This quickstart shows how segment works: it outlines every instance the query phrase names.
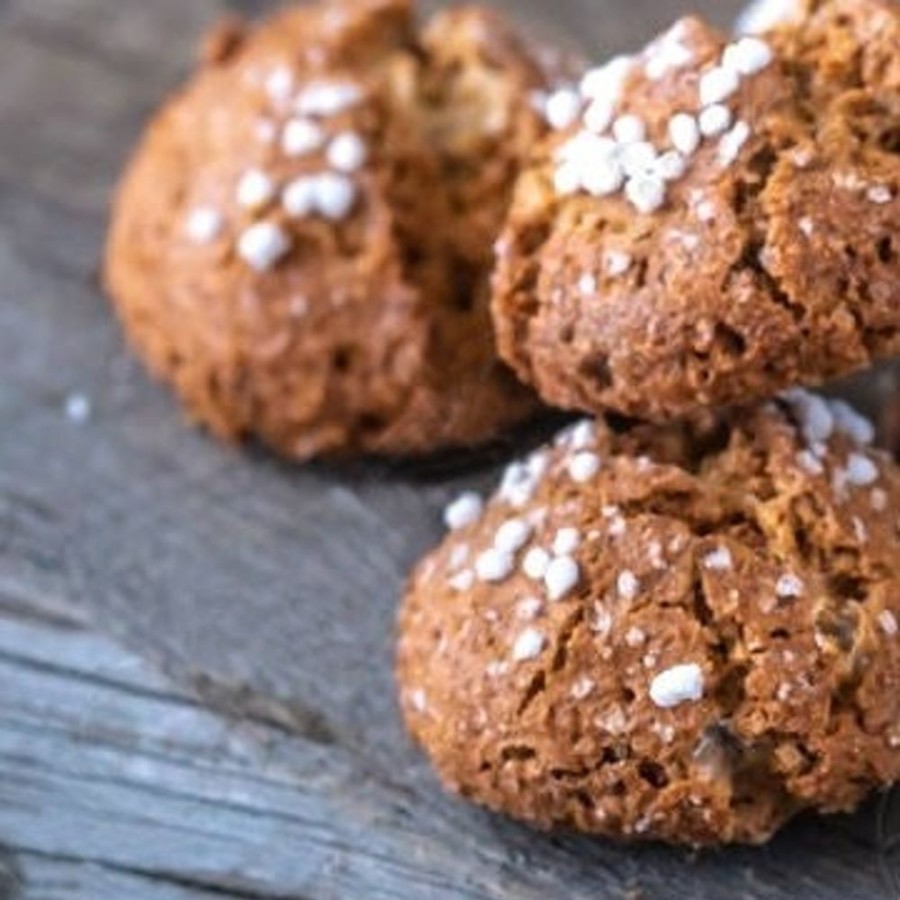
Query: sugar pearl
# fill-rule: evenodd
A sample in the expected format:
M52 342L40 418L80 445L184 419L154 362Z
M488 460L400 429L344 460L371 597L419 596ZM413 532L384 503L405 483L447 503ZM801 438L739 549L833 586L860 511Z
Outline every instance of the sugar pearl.
M658 674L653 680L650 686L650 696L655 705L661 708L673 708L686 702L694 702L700 700L703 696L703 672L697 664L692 663L674 666Z
M328 147L327 156L328 162L336 169L342 172L355 172L363 166L367 158L368 153L366 145L362 138L354 132L346 132L334 138Z
M316 178L316 209L325 218L334 221L338 221L344 219L352 209L356 200L356 190L354 184L344 176L332 173L323 173Z
M494 541L495 548L502 552L513 554L519 550L528 542L533 530L532 526L527 522L521 519L510 519L503 523L496 533Z
M665 184L662 178L648 176L629 179L625 187L626 197L639 212L647 214L657 211L664 205L666 197Z
M685 156L690 156L695 153L700 143L700 130L696 119L692 116L685 113L679 113L672 117L669 123L668 130L673 147Z
M288 156L295 157L303 156L316 151L323 145L325 138L324 132L319 125L307 119L292 119L286 124L282 134L281 144L283 152Z
M357 105L362 100L362 93L358 87L349 83L319 81L311 83L301 92L296 102L296 109L304 115L328 117L337 115Z
M512 573L514 569L514 560L511 554L494 548L490 548L482 553L475 561L475 572L479 580L492 583L501 582L507 579Z
M699 117L699 126L701 134L705 137L712 137L723 133L731 126L733 118L731 112L728 107L721 104L713 104L702 111Z
M539 547L532 547L525 555L522 562L522 570L527 577L532 580L538 581L543 579L551 562L551 556L547 551Z
M718 158L721 165L728 166L736 160L741 150L751 135L750 126L745 122L739 121L721 139L718 150Z
M239 256L249 265L256 270L262 272L270 269L287 254L290 248L290 241L288 236L277 224L266 222L261 222L250 227L241 234L237 247Z
M470 491L462 494L445 508L443 516L446 526L451 530L459 530L475 523L481 518L484 505L481 496L475 492Z
M581 110L581 100L577 92L569 88L563 88L554 92L547 100L545 108L545 117L548 124L555 130L565 130L575 122Z
M576 587L580 578L580 570L577 562L571 556L561 556L552 560L548 567L544 577L545 586L550 600L555 601L562 599Z
M313 177L300 177L289 184L285 189L282 195L282 204L289 215L295 218L304 218L315 213L317 206L317 178Z
M579 453L572 457L567 466L568 472L571 478L578 483L584 483L588 481L596 475L600 468L601 463L600 459L596 454L584 451Z
M614 121L612 128L614 137L619 143L626 144L640 142L645 140L647 132L645 123L636 115L629 114L621 116Z
M770 65L774 58L773 49L764 41L755 37L744 37L726 48L723 55L723 65L741 76L749 77L761 71Z
M732 95L738 90L740 82L739 75L729 68L718 66L707 71L701 76L699 88L701 106L705 107L719 103Z
M558 530L555 536L552 549L556 556L564 556L569 555L575 551L579 546L581 542L581 538L580 533L577 528L571 527L566 527Z
M276 193L276 186L273 180L264 172L256 168L245 173L238 182L236 195L239 205L248 209L258 209L269 203Z
M542 633L533 628L528 628L520 634L513 645L512 654L513 660L517 662L529 661L538 657L544 648L546 641Z
M216 209L207 206L196 208L190 212L185 225L187 236L194 242L200 244L208 244L215 240L220 234L224 225L224 220L222 216Z

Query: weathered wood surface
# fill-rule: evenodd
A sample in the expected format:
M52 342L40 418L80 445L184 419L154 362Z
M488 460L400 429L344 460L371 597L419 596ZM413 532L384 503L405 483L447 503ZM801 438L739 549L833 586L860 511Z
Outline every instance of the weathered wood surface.
M227 4L195 0L0 0L0 848L0 897L163 900L210 896L328 898L619 898L639 887L645 898L873 898L893 896L876 848L874 807L854 819L798 822L768 848L721 853L689 863L683 854L658 848L631 850L584 840L542 837L443 797L399 726L390 676L395 603L408 565L436 538L442 502L462 484L489 484L507 447L488 460L407 470L382 466L292 469L258 453L224 450L183 425L166 393L150 384L130 357L98 291L96 275L110 186L147 113L186 72L197 36ZM507 0L548 32L592 43L599 57L635 45L683 9L681 0ZM75 391L91 397L92 416L80 427L65 418L65 398ZM738 4L705 0L705 9L726 23Z

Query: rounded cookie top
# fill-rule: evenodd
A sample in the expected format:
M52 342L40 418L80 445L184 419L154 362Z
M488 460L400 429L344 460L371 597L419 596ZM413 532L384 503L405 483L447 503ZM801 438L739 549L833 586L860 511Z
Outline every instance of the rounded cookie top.
M745 36L729 41L696 18L682 20L640 54L616 59L583 77L579 119L567 132L545 138L520 179L507 225L499 243L493 309L501 354L549 403L598 413L608 409L650 420L663 420L706 408L769 398L788 386L823 382L900 351L900 246L895 225L900 215L900 152L896 124L900 115L900 7L886 0L825 0L763 37Z
M701 425L620 429L586 421L506 472L498 492L485 504L475 495L464 495L445 511L451 534L413 573L399 618L398 677L405 720L449 788L478 803L546 828L558 826L611 836L699 845L763 841L800 809L849 810L870 790L900 778L900 472L885 454L871 449L872 425L848 408L799 391L767 406Z
M204 66L150 125L121 186L114 212L106 265L107 282L130 338L153 369L174 384L192 415L225 437L256 436L292 458L344 452L416 453L486 440L534 411L535 401L496 358L488 308L490 250L508 206L513 180L527 151L545 126L532 98L550 79L542 58L497 15L475 8L456 9L418 28L405 0L341 1L288 9L256 27L224 25L207 42Z

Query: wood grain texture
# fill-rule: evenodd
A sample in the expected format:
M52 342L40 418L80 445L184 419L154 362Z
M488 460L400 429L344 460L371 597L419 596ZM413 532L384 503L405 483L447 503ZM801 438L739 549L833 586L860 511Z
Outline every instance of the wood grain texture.
M391 673L394 610L407 567L439 536L439 509L460 486L490 484L511 444L475 461L444 460L412 470L384 465L289 468L258 452L223 449L184 425L167 393L151 384L128 354L96 284L110 188L148 113L188 70L198 36L229 4L207 0L0 0L0 598L0 841L14 852L9 864L0 860L0 896L158 900L207 895L319 898L617 898L640 886L645 898L689 897L758 900L890 896L875 851L872 810L854 819L800 822L764 850L727 852L688 863L683 854L658 848L631 850L579 839L542 837L442 796L398 724ZM505 5L534 21L539 30L589 44L598 57L637 45L683 9L679 0L510 0ZM65 398L82 391L93 403L90 421L77 427L64 416ZM705 10L727 23L737 4L705 0ZM95 632L107 633L141 656L132 656ZM157 663L183 687L178 688L143 661ZM267 4L231 3L232 8L260 10Z

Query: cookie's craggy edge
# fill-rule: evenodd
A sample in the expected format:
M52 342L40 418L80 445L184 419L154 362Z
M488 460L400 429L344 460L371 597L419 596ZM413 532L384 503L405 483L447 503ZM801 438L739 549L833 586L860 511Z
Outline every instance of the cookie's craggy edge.
M900 662L896 634L900 585L896 572L900 478L885 457L864 452L880 471L874 488L865 464L855 474L861 484L848 488L844 475L861 452L848 435L835 436L818 475L809 472L809 451L788 419L796 414L785 404L781 410L745 414L745 427L638 429L619 434L597 429L602 466L594 484L578 486L565 471L572 446L553 452L543 482L518 510L498 496L478 523L462 526L413 576L401 615L398 669L405 718L449 787L475 800L543 827L563 826L612 836L696 844L763 841L799 809L851 810L868 791L900 777L896 693ZM540 599L540 587L512 571L500 586L473 581L467 589L449 587L448 576L466 546L471 560L510 515L525 518L546 506L546 519L533 527L546 545L558 527L576 525L581 533L579 585L558 603ZM701 701L661 711L646 698L652 673L686 662L701 664L706 690ZM683 545L661 570L638 558L655 542L668 552L673 541ZM611 600L624 571L640 589L629 604ZM603 535L595 548L586 535L598 527L618 536ZM603 525L611 509L620 526Z

